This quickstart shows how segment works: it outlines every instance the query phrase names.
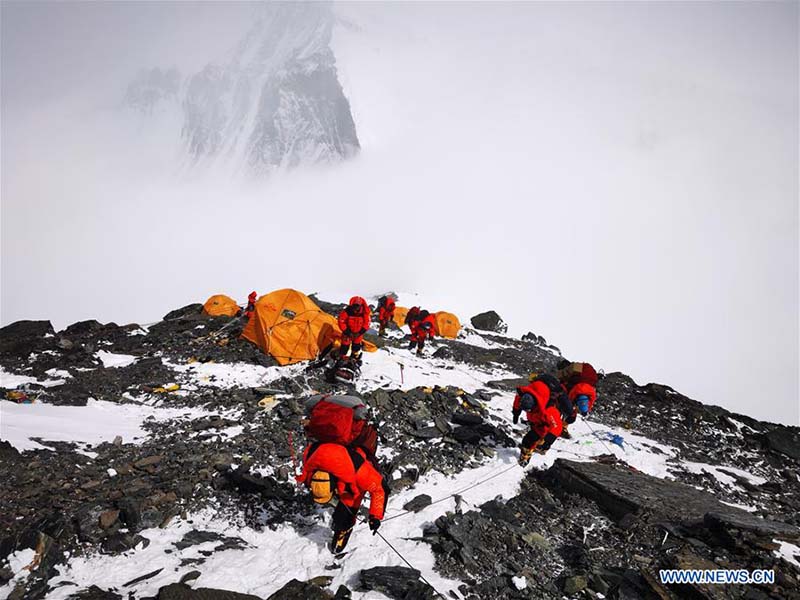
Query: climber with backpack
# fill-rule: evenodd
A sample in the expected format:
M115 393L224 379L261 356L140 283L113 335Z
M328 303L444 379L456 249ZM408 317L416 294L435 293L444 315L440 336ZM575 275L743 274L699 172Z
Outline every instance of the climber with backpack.
M363 337L370 326L371 312L364 298L355 296L350 299L348 306L338 315L338 324L342 334L339 356L343 357L349 354L352 346L351 358L360 364L363 344Z
M368 522L370 530L375 533L381 525L389 494L388 485L361 448L349 448L337 443L314 442L305 449L303 456L303 468L301 474L296 477L297 482L306 485L310 490L315 503L325 505L336 502L332 522L333 536L328 548L332 553L337 554L343 551L347 544L355 524L358 511L366 494L370 494L370 501Z
M561 433L562 427L562 421L561 414L558 408L550 403L550 389L543 381L535 379L527 385L518 389L514 401L512 412L514 424L518 423L521 413L525 410L530 429L523 438L520 445L521 452L518 462L523 467L527 466L534 452L544 455Z
M567 390L561 382L556 376L549 373L531 373L529 376L529 382L540 381L546 385L550 391L550 398L547 405L556 407L560 412L562 419L562 430L560 436L566 439L571 439L571 435L568 430L567 422L571 423L575 420L567 421L568 417L573 413L573 405L568 396Z
M567 393L569 404L569 414L565 417L567 423L574 423L578 414L586 418L593 407L597 398L596 386L599 379L598 373L590 363L577 363L562 359L557 366L557 376Z
M419 315L421 310L419 306L415 306L410 308L407 313L405 319L405 323L411 330L413 327L413 323L419 319Z
M416 356L423 356L423 350L426 339L433 340L435 333L435 316L428 311L423 309L416 316L415 320L410 323L411 334L409 350L413 350L416 345L417 348Z
M386 328L391 320L393 319L396 306L396 300L391 296L382 296L378 301L378 310L379 330L378 335L381 337L385 335Z
M375 455L377 448L377 431L373 425L367 422L367 406L358 396L325 394L312 396L303 403L308 417L304 421L305 432L312 441L303 454L303 470L296 480L310 488L314 502L323 505L338 501L333 516L332 526L334 533L329 549L334 553L339 553L345 548L356 520L356 516L366 493L370 494L369 526L374 533L380 526L388 498L388 487L380 473Z

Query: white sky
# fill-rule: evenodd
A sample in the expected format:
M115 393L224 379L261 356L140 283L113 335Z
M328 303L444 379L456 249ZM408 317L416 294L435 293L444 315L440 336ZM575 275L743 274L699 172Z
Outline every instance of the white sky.
M222 291L237 296L291 285L307 290L333 288L368 294L390 288L426 292L466 311L495 308L518 330L535 330L572 357L629 373L641 382L662 381L699 400L775 421L798 423L798 3L550 3L340 4L334 50L364 150L356 160L333 168L302 170L254 187L217 175L196 182L174 179L175 141L167 128L123 119L116 106L139 67L176 66L187 74L220 57L244 33L254 7L243 3L2 3L2 319L50 318L58 328L79 319L149 322L176 306Z

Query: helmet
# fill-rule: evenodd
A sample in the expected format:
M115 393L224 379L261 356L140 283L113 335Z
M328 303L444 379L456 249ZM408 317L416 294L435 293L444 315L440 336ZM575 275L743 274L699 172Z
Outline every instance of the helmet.
M312 475L310 487L314 502L320 504L327 504L332 500L334 491L334 483L333 478L328 472L317 470Z

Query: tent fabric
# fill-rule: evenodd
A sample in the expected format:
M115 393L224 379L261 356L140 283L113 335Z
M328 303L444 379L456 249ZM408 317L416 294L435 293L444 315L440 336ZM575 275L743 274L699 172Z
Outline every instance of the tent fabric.
M242 332L242 337L256 344L264 352L271 355L282 366L316 358L320 351L341 338L341 332L335 317L325 312L303 293L289 288L275 291L259 298L255 304L254 312ZM364 346L366 351L376 351L371 349Z
M461 324L457 316L451 313L443 311L435 312L436 333L442 337L454 339L456 338L461 328Z
M400 329L405 323L406 316L409 310L410 309L406 307L396 306L393 316L393 321Z
M235 316L239 313L240 309L235 300L224 294L218 294L210 297L203 306L203 313L212 316L226 316L231 317Z

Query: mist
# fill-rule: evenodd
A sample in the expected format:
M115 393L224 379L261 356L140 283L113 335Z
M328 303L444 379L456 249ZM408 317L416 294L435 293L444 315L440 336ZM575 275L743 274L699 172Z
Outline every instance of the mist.
M252 288L262 292L283 287L368 295L392 289L418 292L465 317L486 309L496 309L518 334L534 330L573 359L628 373L639 382L661 381L702 402L777 422L800 423L798 285L798 6L794 3L553 3L337 4L333 48L340 80L350 104L362 148L358 157L338 164L302 167L257 180L223 168L198 172L181 168L180 126L164 115L138 116L121 108L126 86L142 68L175 66L187 73L219 59L246 33L254 5L242 3L2 3L2 324L22 319L50 319L57 329L80 319L148 323L159 319L170 309L223 292L242 300Z

